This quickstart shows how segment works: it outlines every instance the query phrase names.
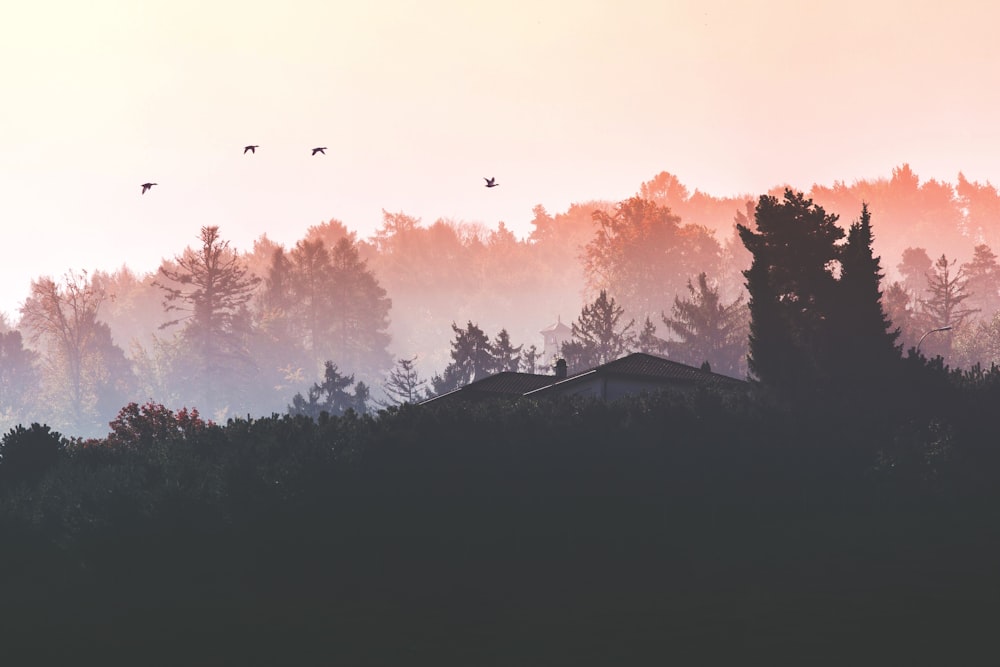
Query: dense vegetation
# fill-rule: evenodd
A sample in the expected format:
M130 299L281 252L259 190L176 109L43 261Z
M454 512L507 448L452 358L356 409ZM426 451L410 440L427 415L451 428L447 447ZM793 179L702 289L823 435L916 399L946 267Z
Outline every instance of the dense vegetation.
M982 244L961 268L911 247L903 256L904 276L926 266L927 297L919 310L896 310L909 288L898 282L885 291L872 214L865 203L848 226L804 194L764 195L734 227L744 248L746 298L723 299L721 282L687 278L687 294L623 290L620 303L602 282L560 350L578 367L610 360L637 347L699 362L743 358L755 381L746 385L638 395L613 403L568 399L413 404L426 384L407 357L390 374L393 406L374 412L367 383L326 358L322 378L279 415L206 420L198 411L132 402L120 409L105 437L67 437L40 423L14 426L0 439L1 647L24 660L130 662L397 664L729 664L753 657L786 664L978 664L991 653L1000 550L1000 424L993 415L1000 396L1000 367L948 366L943 355L926 356L906 336L935 324L949 355L964 349L952 330L975 318L969 282L995 291L996 257ZM370 325L380 332L388 299L350 240L335 243L332 263L324 242L304 241L289 253L273 248L261 304L263 324L248 310L259 282L209 227L201 246L160 271L168 303L180 313L170 367L208 403L254 389L249 341L291 341L304 363L317 363L336 349L383 360L385 337L367 336L328 305L345 280L375 305ZM78 276L61 289L49 280L37 283L38 312L26 311L29 328L61 364L69 419L93 417L96 380L114 385L115 375L98 371L126 361L97 317L100 289ZM712 238L651 200L637 197L595 213L600 230L588 247L591 274L657 283L620 250L640 248L654 269L702 247ZM437 392L536 360L537 350L515 344L504 327L494 337L469 319L464 328L452 321L451 361L429 384ZM4 336L13 369L28 375L37 362L15 331ZM73 313L64 327L46 327L45 312ZM658 339L650 308L675 336Z
M1000 373L958 374L913 357L906 361L911 389L896 404L843 406L843 414L789 407L763 392L649 395L613 404L572 401L399 407L370 416L265 418L215 425L153 405L127 407L101 440L67 440L43 427L12 430L2 440L2 637L6 656L27 654L39 661L101 657L144 662L390 664L602 664L656 657L703 665L755 655L819 665L848 659L857 664L961 662L987 648L1000 586L994 562L1000 554L997 422L988 415L1000 394Z

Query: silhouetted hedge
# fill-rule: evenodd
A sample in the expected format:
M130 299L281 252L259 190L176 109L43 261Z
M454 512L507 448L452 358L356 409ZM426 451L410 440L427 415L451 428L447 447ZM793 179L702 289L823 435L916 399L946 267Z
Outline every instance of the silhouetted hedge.
M212 424L156 406L127 406L104 440L62 441L57 457L4 474L0 491L1 644L47 663L96 657L111 662L230 664L639 664L728 664L754 654L773 662L878 664L942 660L965 664L987 645L999 590L1000 510L996 445L999 428L990 411L1000 385L995 371L958 375L916 359L912 392L871 405L832 396L826 405L786 406L761 391L646 395L613 403L573 399L396 407L374 415L309 418L280 416Z

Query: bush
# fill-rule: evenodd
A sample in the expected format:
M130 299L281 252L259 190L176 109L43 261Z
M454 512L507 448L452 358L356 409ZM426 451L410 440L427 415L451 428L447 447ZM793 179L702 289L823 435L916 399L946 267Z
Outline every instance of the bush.
M19 425L5 434L0 442L0 477L7 481L35 481L55 465L64 451L66 442L61 434L51 430L49 426L32 423L29 428Z

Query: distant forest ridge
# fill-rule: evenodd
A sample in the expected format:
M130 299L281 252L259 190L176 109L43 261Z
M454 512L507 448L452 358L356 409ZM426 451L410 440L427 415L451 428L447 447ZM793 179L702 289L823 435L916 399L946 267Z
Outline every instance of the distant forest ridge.
M736 233L736 223L752 226L759 194L717 198L686 186L664 171L645 183L630 200L579 202L555 214L536 205L529 234L520 239L502 221L496 226L441 220L429 223L400 212L385 212L379 229L364 240L336 219L310 227L292 247L281 246L262 234L246 252L230 247L225 230L204 220L200 244L182 249L151 274L138 274L124 264L116 271L76 272L34 279L17 321L1 322L0 427L37 420L77 435L102 435L123 404L152 401L174 408L196 407L208 418L282 413L293 408L296 395L309 404L311 391L321 392L330 363L336 368L331 381L360 405L392 403L386 383L405 360L418 387L430 388L460 361L455 356L462 334L481 332L491 347L506 350L505 369L547 373L556 350L545 350L541 331L558 321L575 326L603 294L609 314L619 307L622 331L631 321L630 348L659 353L693 365L730 366L732 375L745 375L745 336L728 341L725 353L698 348L685 320L712 304L727 310L730 330L745 333L747 326L745 276L751 258ZM803 194L849 227L867 203L883 276L883 303L905 346L916 345L927 324L933 281L942 277L965 290L967 316L945 343L932 337L922 349L960 367L1000 360L1000 353L974 341L992 341L998 289L995 248L1000 247L1000 194L991 183L922 181L905 163L885 178L813 186ZM784 185L765 194L781 198Z

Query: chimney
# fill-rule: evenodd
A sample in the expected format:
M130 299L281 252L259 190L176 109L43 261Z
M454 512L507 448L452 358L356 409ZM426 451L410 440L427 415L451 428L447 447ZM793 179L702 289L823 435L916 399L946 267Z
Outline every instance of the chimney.
M558 359L555 364L555 377L558 379L565 379L567 376L567 362L563 359Z

